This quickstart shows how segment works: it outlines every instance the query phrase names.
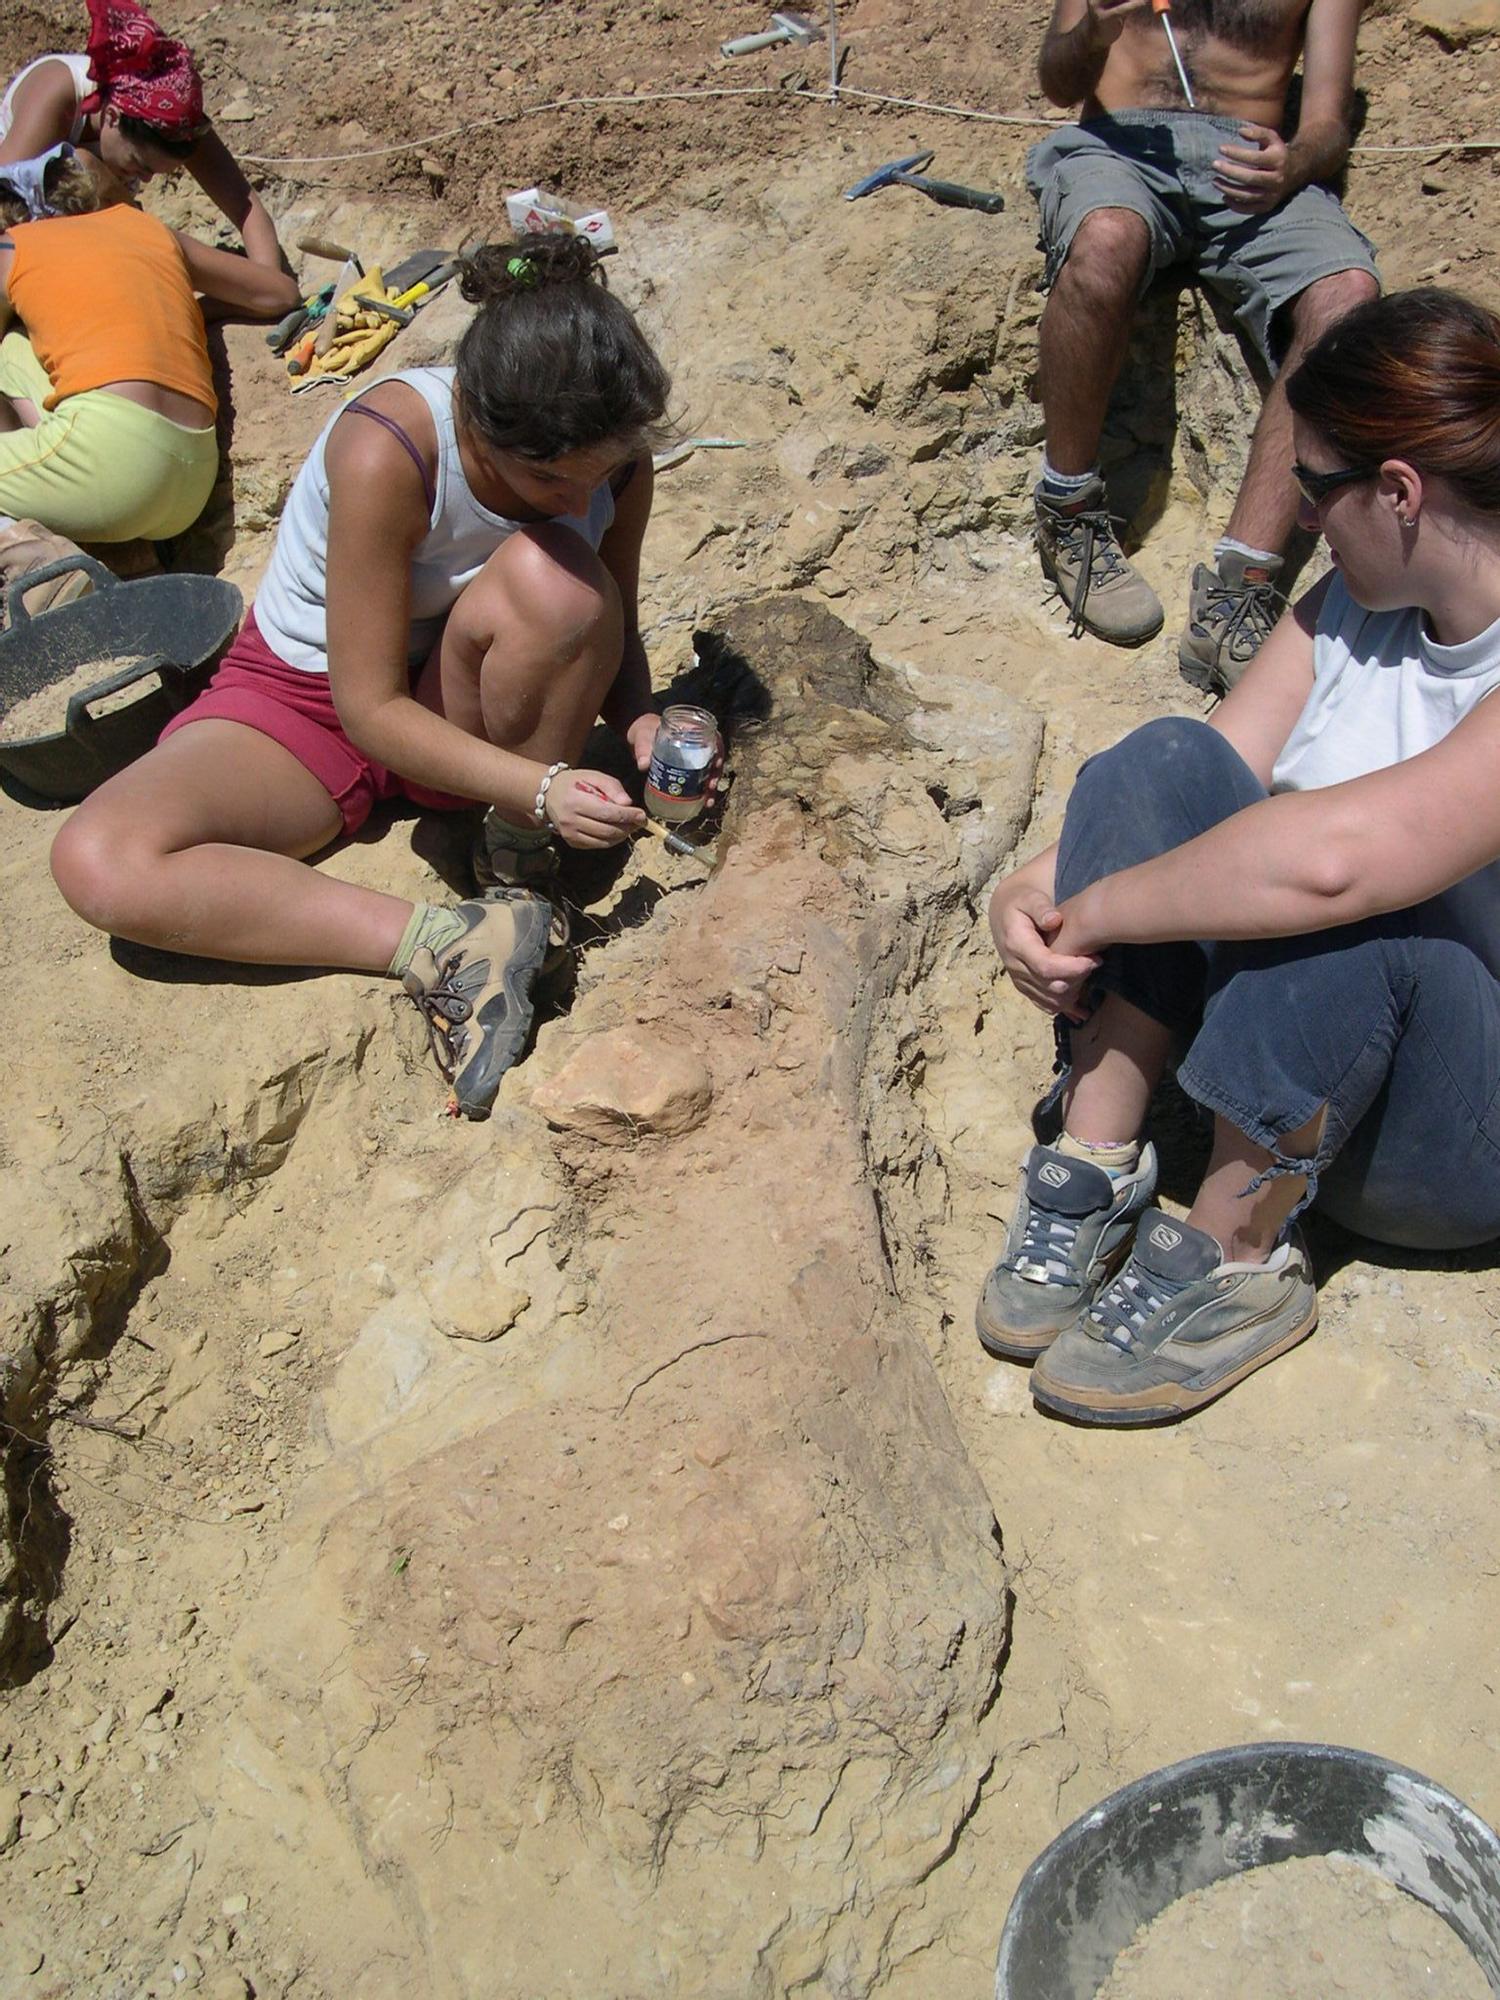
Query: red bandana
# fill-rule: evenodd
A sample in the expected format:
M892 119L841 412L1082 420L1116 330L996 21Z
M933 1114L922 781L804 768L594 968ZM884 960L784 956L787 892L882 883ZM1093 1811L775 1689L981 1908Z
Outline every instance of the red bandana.
M87 0L90 20L87 50L96 90L80 107L88 113L108 104L120 114L136 118L170 137L188 137L196 132L204 120L202 86L192 57L185 45L166 36L136 0Z

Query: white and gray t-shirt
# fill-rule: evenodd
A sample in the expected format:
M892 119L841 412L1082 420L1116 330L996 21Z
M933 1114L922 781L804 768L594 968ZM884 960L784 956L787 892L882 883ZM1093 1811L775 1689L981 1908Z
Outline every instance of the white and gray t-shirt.
M1440 645L1429 634L1419 608L1374 613L1355 602L1338 575L1332 577L1314 636L1314 686L1277 759L1272 774L1271 792L1304 791L1348 781L1410 758L1436 745L1500 684L1500 620L1472 639L1455 645ZM1500 976L1500 864L1495 862L1445 892L1430 905L1437 933L1461 938Z

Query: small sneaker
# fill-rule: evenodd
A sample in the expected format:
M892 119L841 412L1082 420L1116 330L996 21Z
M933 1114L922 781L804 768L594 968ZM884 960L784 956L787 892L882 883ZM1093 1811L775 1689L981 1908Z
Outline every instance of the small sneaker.
M1128 1252L1137 1221L1153 1199L1157 1174L1156 1152L1148 1142L1133 1173L1114 1177L1101 1167L1038 1145L1027 1154L1024 1185L1003 1253L988 1276L976 1310L976 1327L981 1344L993 1355L1023 1361L1035 1360L1066 1329L1072 1326Z
M1179 671L1190 684L1218 694L1227 694L1237 683L1286 608L1287 599L1273 586L1283 567L1280 557L1257 563L1238 552L1227 551L1216 566L1196 565L1191 578L1189 619L1178 646Z
M1264 1264L1227 1263L1215 1238L1156 1209L1142 1216L1129 1262L1039 1362L1031 1378L1032 1397L1043 1408L1085 1423L1122 1426L1147 1424L1180 1417L1212 1400L1311 1333L1318 1319L1317 1296L1305 1250L1295 1232Z
M64 558L83 556L77 545L31 519L18 519L0 531L0 591L7 595L18 579L22 580L21 600L27 614L33 618L89 593L93 587L92 578L80 567L50 578L32 588L24 587L24 578L31 573Z
M488 1118L503 1074L518 1060L532 1023L532 990L546 955L554 910L545 898L524 889L502 889L456 906L467 925L466 932L437 959L427 949L417 952L402 984L427 1021L430 1045L439 1069L452 1088L454 1109L468 1119Z
M1127 561L1115 531L1114 518L1107 512L1103 479L1095 476L1074 498L1059 502L1046 496L1040 481L1034 490L1037 546L1044 574L1054 583L1069 612L1072 637L1088 631L1112 644L1139 646L1160 631L1164 615L1160 601L1143 576Z

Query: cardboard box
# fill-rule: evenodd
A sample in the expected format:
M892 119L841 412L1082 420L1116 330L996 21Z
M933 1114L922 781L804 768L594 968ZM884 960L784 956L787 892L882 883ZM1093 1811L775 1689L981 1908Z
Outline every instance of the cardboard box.
M587 238L599 255L616 247L611 219L605 209L590 210L543 188L530 188L507 195L504 202L511 227L519 234L530 232L558 232L578 234Z

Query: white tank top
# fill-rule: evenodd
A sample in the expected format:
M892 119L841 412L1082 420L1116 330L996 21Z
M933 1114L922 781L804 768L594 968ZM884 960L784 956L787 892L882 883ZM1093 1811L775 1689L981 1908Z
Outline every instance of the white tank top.
M1500 684L1500 620L1472 639L1453 646L1437 644L1426 631L1424 614L1415 608L1373 613L1357 603L1335 573L1320 613L1314 641L1314 685L1273 769L1271 792L1304 791L1344 782L1399 763L1437 745ZM1462 940L1500 977L1500 864L1489 864L1422 906L1422 929Z
M0 102L0 143L8 136L13 118L13 102L18 87L44 63L59 62L67 66L73 76L75 87L75 108L72 124L66 136L69 142L76 144L82 136L85 119L78 107L95 89L88 55L55 54L38 57L15 75Z
M414 388L429 406L437 433L438 455L429 532L411 557L411 622L407 662L414 666L428 657L453 603L498 547L524 524L486 510L474 497L465 478L453 424L453 367L407 370L388 377ZM296 478L283 511L271 560L254 602L255 620L269 648L289 665L311 673L327 673L326 575L329 505L325 452L330 431L346 412L342 407L326 424ZM607 482L594 490L586 515L559 517L559 523L576 531L596 552L614 517L614 497Z

